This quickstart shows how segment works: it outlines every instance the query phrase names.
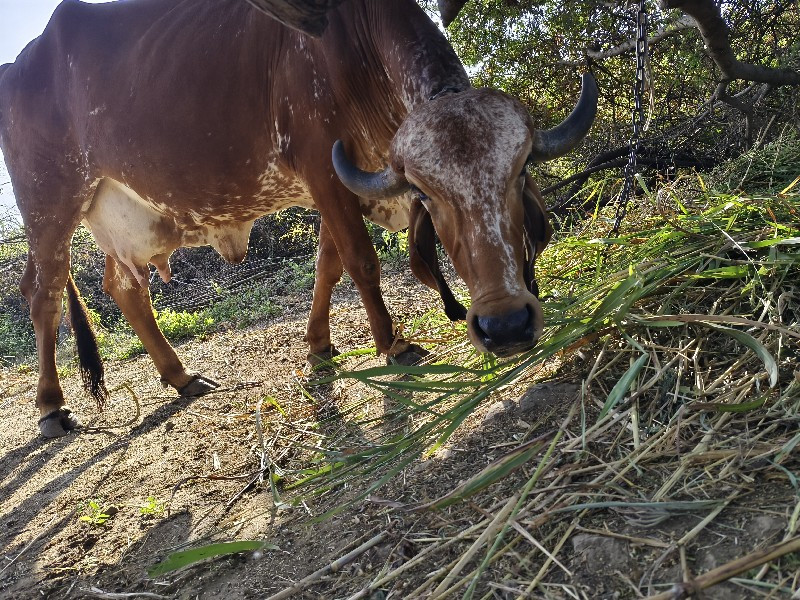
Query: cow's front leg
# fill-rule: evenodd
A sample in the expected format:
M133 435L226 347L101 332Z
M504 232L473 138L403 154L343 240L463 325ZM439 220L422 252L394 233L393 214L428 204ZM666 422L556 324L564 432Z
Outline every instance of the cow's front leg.
M149 288L140 286L115 259L107 255L103 285L104 291L113 298L147 351L161 376L162 381L172 386L183 396L198 396L209 392L219 386L215 382L186 370L172 347L161 332L154 317Z
M333 203L320 206L320 211L338 252L342 264L356 285L367 313L371 329L378 353L398 358L403 363L415 362L425 352L421 348L398 337L380 291L380 267L378 258L362 217L357 197L341 189Z
M324 219L320 227L319 247L315 265L315 280L312 305L305 339L309 346L308 362L313 367L325 362L338 354L330 339L330 309L332 292L334 287L340 280L343 272L343 266L333 239Z

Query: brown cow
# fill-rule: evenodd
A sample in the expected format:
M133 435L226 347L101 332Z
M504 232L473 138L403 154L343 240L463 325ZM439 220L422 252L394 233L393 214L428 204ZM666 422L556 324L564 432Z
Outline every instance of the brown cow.
M187 396L209 392L216 384L186 369L155 323L148 289L149 263L169 281L169 255L178 247L211 244L230 262L243 261L253 220L293 204L318 209L322 220L313 302L306 335L311 359L336 354L330 339L329 314L331 292L345 268L360 291L378 352L404 360L421 350L397 336L379 290L379 264L363 221L364 216L391 230L411 226L411 266L422 281L441 290L453 319L463 316L440 274L435 260L434 229L470 290L469 335L476 347L506 356L532 347L542 331L542 315L532 278L532 261L548 241L550 230L539 192L525 172L525 164L561 155L575 146L591 126L598 96L592 79L586 79L579 106L561 126L545 131L535 129L521 104L501 92L473 88L448 42L412 0L350 0L329 13L326 33L315 39L283 26L240 0L140 0L92 5L63 0L42 35L30 44L13 64L0 67L0 139L31 248L20 288L30 304L39 360L38 408L42 435L61 436L78 424L65 405L55 366L56 333L65 286L88 388L101 400L105 392L102 369L70 272L69 251L73 231L83 222L107 255L104 289L115 299L155 363L163 381ZM330 151L338 138L333 157L345 184L336 177Z

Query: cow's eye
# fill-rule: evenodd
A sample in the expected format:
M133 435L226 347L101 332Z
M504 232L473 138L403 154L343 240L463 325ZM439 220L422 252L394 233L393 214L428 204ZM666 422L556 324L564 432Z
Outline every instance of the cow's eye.
M411 186L411 190L415 197L419 200L424 203L428 202L431 199L425 193L415 186Z

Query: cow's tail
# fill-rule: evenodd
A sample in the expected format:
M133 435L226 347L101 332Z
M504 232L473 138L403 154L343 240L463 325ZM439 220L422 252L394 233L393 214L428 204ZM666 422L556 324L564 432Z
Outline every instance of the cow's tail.
M69 319L75 338L81 374L86 391L94 397L98 404L98 408L102 410L108 397L104 379L104 367L100 355L96 337L92 328L88 310L81 297L71 274L70 273L67 283L67 291Z

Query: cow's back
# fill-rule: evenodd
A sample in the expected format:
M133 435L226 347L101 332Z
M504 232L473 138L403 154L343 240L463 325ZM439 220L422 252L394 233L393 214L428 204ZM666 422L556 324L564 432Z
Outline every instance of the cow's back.
M267 94L270 74L269 61L281 52L277 45L286 28L242 2L198 0L142 0L97 4L65 0L56 10L42 35L29 45L7 70L0 87L0 106L5 114L14 113L0 125L9 156L21 152L32 155L62 151L53 143L64 144L63 149L88 178L110 177L130 184L145 197L185 189L184 196L242 195L243 190L223 191L223 180L241 179L245 174L236 172L251 156L269 156L272 143L265 124L270 121ZM217 173L216 181L197 181L196 173Z
M337 138L347 139L362 164L374 167L386 162L389 142L412 101L411 93L424 98L450 84L448 79L420 86L416 44L420 30L435 47L435 62L422 65L426 73L436 72L448 51L457 83L467 79L446 41L411 0L349 0L332 13L328 30L321 39L312 39L283 26L240 0L134 0L92 5L67 0L58 7L44 33L8 69L0 87L0 106L15 111L2 142L12 163L23 164L15 155L24 152L32 161L48 155L91 185L107 177L128 186L158 211L183 220L178 225L188 227L205 219L249 220L291 204L311 204L305 182L330 167L330 148ZM417 72L388 74L387 57L405 57ZM383 223L396 229L402 222Z

